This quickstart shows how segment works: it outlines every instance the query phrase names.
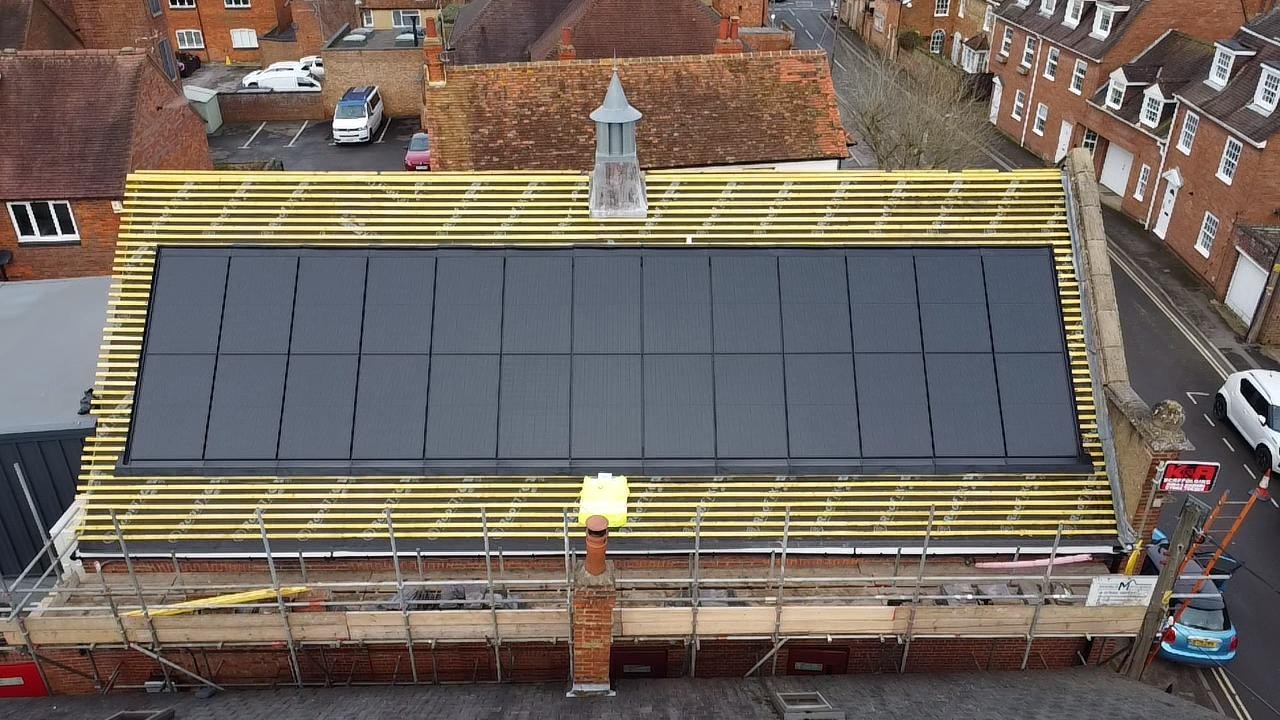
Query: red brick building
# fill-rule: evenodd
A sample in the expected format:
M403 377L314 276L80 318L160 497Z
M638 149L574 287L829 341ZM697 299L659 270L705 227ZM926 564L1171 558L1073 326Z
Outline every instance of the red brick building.
M161 4L163 0L0 0L0 49L9 48L20 50L73 50L83 48L107 49L111 50L128 47L145 48L170 79L178 80L178 69L174 54L174 45Z
M0 223L0 249L12 251L13 257L5 272L12 280L110 274L126 174L139 169L207 169L212 168L203 123L189 107L178 85L165 77L163 68L141 50L77 50L69 51L5 51L0 54L0 147L0 202L5 203L5 216Z
M257 62L261 60L261 37L279 28L288 28L293 23L292 8L288 0L157 0L165 3L165 10L176 38L176 49L199 55L206 61L221 62L228 59L234 62Z
M900 50L899 42L907 33L914 32L920 36L920 49L935 55L971 74L986 72L986 55L997 3L993 0L920 0L915 2L899 0L844 0L839 9L839 17L860 35L866 43L886 58L895 58Z

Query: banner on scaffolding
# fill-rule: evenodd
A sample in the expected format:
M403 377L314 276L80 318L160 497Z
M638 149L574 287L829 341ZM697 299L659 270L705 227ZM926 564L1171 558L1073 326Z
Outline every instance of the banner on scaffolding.
M1207 493L1212 490L1219 473L1221 463L1213 462L1183 461L1167 461L1161 464L1157 477L1159 490L1165 492L1175 492Z
M1143 606L1148 604L1153 594L1157 577L1153 575L1145 576L1108 575L1093 578L1086 601L1086 606Z

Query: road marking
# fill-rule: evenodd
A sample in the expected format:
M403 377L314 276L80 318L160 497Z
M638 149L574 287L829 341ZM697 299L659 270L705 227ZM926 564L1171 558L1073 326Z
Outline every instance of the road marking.
M815 38L809 30L802 25L802 28L807 36L808 36L810 40L815 40Z
M1256 475L1247 464L1243 466L1246 472L1251 478L1256 481L1257 477Z
M1211 393L1201 392L1186 391L1185 393L1190 400L1194 405L1198 405L1198 402L1195 398L1195 396L1199 396L1208 397Z
M250 147L251 143L255 140L258 135L263 129L267 123L264 120L260 125L254 132L244 145L240 146L240 149L246 149Z
M1205 668L1201 667L1196 669L1196 675L1200 680L1207 695L1219 714L1225 717L1226 713L1208 681Z
M286 147L292 147L300 136L307 126L309 121L305 119L303 123Z
M848 68L841 63L838 59L834 59L834 64L842 70L847 72Z
M1279 504L1273 496L1270 500L1274 507L1275 507L1280 510L1280 502Z
M1214 675L1225 695L1228 702L1236 716L1240 720L1252 720L1251 716L1245 706L1225 672L1220 666L1214 666L1211 671Z
M391 124L391 120L388 118L385 122L385 124L381 133L378 138L377 143L383 143L383 142Z
M1206 414L1202 413L1202 415L1208 424L1212 427L1216 427L1216 426L1212 419Z
M1222 440L1232 452L1236 451L1234 447L1232 445L1227 438L1223 437Z

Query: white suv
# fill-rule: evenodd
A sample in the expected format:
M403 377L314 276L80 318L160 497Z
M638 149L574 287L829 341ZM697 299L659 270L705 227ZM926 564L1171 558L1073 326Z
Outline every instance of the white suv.
M1221 421L1228 421L1249 444L1259 464L1265 469L1280 471L1277 461L1280 457L1280 372L1260 370L1249 370L1231 374L1216 395L1213 407L1214 416Z
M348 88L337 104L332 123L332 138L335 143L362 142L373 142L375 132L382 126L384 118L384 105L377 85Z

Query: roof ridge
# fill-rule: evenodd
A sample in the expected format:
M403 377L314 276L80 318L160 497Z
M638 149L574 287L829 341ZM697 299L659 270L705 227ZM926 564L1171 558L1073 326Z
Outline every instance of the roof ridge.
M541 35L533 40L526 49L531 61L537 59L545 59L545 54L554 48L562 28L574 25L581 20L584 12L600 0L571 0L559 14L551 22ZM534 55L536 48L538 57Z
M589 65L630 65L663 63L728 62L749 58L798 57L825 57L825 51L817 49L792 49L768 51L718 54L713 53L674 55L623 57L613 58L593 58L569 60L541 60L525 62L490 63L459 65L450 68L450 72L457 72L463 70L484 70L496 68L538 68L556 66Z

